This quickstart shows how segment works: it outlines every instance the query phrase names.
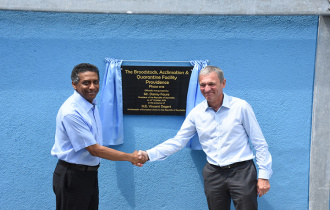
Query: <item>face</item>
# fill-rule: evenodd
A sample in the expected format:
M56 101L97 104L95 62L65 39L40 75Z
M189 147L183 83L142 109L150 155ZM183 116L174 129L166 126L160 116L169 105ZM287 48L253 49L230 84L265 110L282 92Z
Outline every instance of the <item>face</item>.
M84 98L91 103L93 102L93 100L96 96L99 90L99 79L97 73L89 71L86 72L80 73L79 74L79 82L76 84L72 83L74 89Z
M200 75L199 78L200 90L202 94L205 98L208 101L209 105L218 105L220 106L222 101L223 95L223 88L224 88L226 84L226 80L224 78L222 82L221 83L218 76L215 72L211 72L211 73L204 75Z

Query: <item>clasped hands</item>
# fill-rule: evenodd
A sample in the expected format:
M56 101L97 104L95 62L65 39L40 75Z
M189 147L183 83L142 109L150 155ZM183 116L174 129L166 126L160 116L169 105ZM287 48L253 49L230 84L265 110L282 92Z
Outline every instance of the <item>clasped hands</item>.
M136 150L131 154L132 158L131 156L131 160L130 162L134 165L140 167L142 167L145 162L149 160L149 158L147 152L139 150L139 151Z
M149 158L147 152L139 150L140 151L135 150L132 154L132 158L130 162L134 165L140 167L142 167L145 162L149 160Z

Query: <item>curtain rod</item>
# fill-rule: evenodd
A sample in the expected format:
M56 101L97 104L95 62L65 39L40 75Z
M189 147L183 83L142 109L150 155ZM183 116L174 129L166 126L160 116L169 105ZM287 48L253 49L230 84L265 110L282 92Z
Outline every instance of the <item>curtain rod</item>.
M159 61L145 60L123 60L123 62L155 62L170 63L190 63L190 61Z

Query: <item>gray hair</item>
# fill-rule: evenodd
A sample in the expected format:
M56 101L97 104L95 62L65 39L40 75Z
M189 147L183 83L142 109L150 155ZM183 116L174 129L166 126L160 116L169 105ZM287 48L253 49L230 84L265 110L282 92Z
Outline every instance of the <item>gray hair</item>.
M202 75L206 75L212 73L210 72L215 72L218 76L218 77L220 80L221 83L224 79L224 75L223 71L219 68L215 66L207 66L205 67L199 72L199 76Z

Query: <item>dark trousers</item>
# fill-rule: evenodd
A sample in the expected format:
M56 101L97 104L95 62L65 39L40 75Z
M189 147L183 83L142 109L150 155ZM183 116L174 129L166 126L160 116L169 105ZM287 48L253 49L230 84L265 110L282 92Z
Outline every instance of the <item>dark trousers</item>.
M69 168L71 167L64 166L58 163L55 169L53 176L53 189L56 196L56 210L97 210L99 202L98 175L98 171L82 171Z
M257 197L257 172L254 164L252 160L251 160L230 168L221 168L221 167L212 165L208 163L205 166L203 170L204 184L204 188L208 204L209 210L230 210L231 200L232 199L236 210L258 210Z

